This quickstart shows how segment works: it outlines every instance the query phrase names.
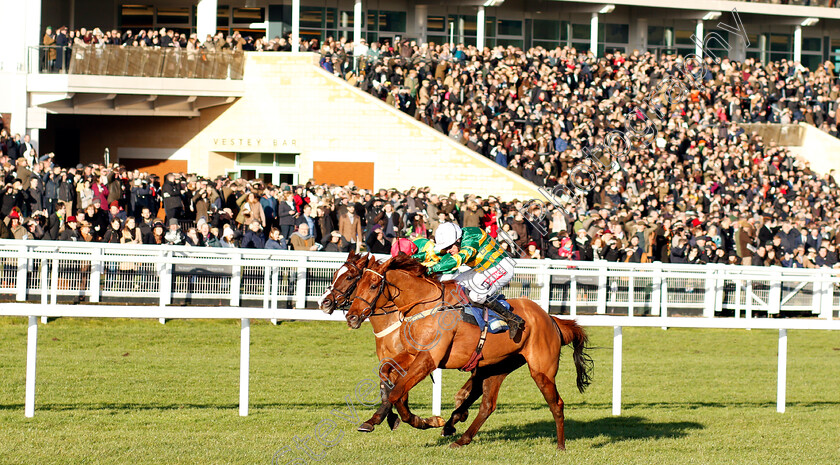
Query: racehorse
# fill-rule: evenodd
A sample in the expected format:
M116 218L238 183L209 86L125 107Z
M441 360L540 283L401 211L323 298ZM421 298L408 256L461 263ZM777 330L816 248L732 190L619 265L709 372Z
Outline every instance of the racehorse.
M440 282L426 277L426 268L411 257L401 255L382 263L369 264L357 284L354 300L347 311L346 318L349 328L358 329L366 318L370 318L375 333L383 330L382 315L397 311L404 320L400 336L404 351L392 358L406 372L396 380L387 400L396 407L402 420L416 427L422 421L409 410L404 398L413 387L436 368L458 369L470 362L480 336L479 328L460 319L460 309L440 308L445 295L457 294L457 283L450 281ZM592 359L586 352L588 338L584 329L571 320L564 320L550 316L531 299L510 299L512 310L526 321L524 331L513 341L505 333L489 334L469 393L444 428L444 434L451 431L453 419L466 412L473 402L483 395L479 412L470 427L451 447L467 445L495 408L500 385L508 374L527 363L531 375L548 404L556 424L558 449L565 450L564 403L557 390L555 382L561 346L572 344L577 386L582 393L591 381Z
M349 306L353 299L357 284L365 269L378 263L373 255L356 254L351 250L345 262L334 272L331 285L318 301L320 309L330 315L337 309L343 309ZM380 362L385 362L380 368L380 376L383 380L391 375L391 366L386 362L404 350L398 330L401 325L400 315L397 311L379 314L377 324L383 328L375 333L376 339L376 353ZM392 412L392 404L387 401L387 391L383 382L382 387L382 403L373 416L358 427L360 432L370 432L386 418L392 430L399 426L400 420L399 416ZM462 403L472 389L473 377L471 376L456 395L456 408ZM423 420L419 427L424 428L441 426L438 416ZM463 414L455 418L453 413L454 420L450 420L451 423L466 420L467 415ZM454 427L446 431L454 434Z

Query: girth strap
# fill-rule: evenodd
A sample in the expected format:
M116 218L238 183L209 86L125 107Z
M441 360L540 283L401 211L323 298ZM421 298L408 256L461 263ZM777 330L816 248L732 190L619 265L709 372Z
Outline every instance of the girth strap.
M475 370L478 364L483 357L482 352L487 335L489 326L488 319L489 317L488 310L485 306L483 314L485 323L481 333L479 341L475 350L468 361L460 370L463 371L471 371Z

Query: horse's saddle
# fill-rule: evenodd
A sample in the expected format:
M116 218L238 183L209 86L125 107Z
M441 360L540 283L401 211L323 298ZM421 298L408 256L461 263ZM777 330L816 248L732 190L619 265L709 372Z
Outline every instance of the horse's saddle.
M470 324L477 326L483 331L486 325L489 333L501 333L508 330L509 328L505 320L500 317L497 313L482 306L477 306L465 305L461 311L462 320ZM510 305L503 297L498 301L507 308L510 309Z

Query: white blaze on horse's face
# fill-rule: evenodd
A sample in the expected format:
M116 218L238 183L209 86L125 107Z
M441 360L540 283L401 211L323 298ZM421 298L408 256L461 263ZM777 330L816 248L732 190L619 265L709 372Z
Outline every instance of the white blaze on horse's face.
M323 295L318 299L319 308L322 307L324 299L330 294L333 289L335 283L339 277L347 271L346 265L342 265L342 266L338 271L334 279Z

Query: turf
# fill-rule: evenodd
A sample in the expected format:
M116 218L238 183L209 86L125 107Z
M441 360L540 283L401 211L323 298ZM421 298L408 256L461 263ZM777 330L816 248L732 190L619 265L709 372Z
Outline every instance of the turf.
M292 447L279 463L442 464L534 464L563 463L586 464L840 464L840 332L789 331L788 401L786 414L775 412L777 332L773 331L703 330L624 328L624 409L620 417L611 416L612 329L590 328L596 365L594 383L584 396L575 391L570 351L564 351L557 385L566 402L567 452L554 450L554 425L544 400L524 368L510 376L502 387L498 408L470 446L455 451L446 447L453 439L439 437L439 430L418 431L403 425L393 433L382 427L369 434L355 433L355 424L331 413L352 417L345 400L377 366L370 327L351 332L339 323L293 322L276 326L256 321L252 327L250 416L238 417L239 322L231 321L171 321L162 326L155 321L60 319L40 327L36 416L28 420L23 414L26 333L25 318L3 318L0 327L0 463L19 464L126 464L270 464L276 452ZM467 375L449 370L443 374L444 414L452 409L452 397ZM412 394L412 405L422 417L431 414L431 383L424 381ZM328 448L312 439L319 431L334 443ZM317 426L331 418L339 426L331 433ZM357 406L359 419L366 419L373 409Z

